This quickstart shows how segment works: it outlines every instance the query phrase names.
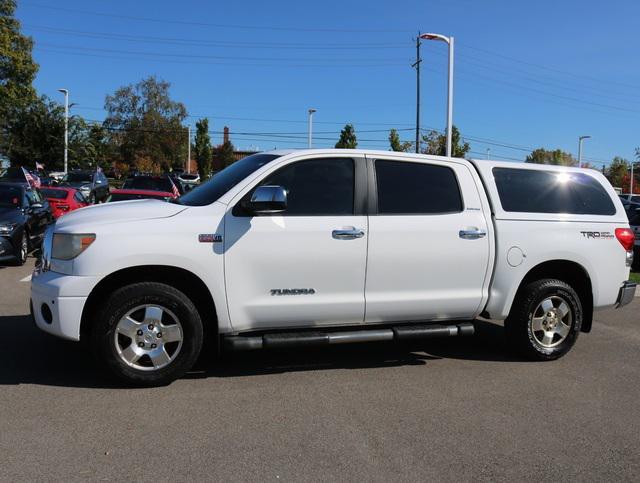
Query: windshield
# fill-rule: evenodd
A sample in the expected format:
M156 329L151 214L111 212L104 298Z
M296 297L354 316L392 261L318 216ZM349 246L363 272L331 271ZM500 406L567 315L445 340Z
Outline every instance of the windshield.
M10 167L2 174L1 178L8 180L15 180L21 182L26 182L25 174L22 168L16 167Z
M22 194L21 190L17 187L7 186L0 186L0 205L6 206L10 206L19 207Z
M189 206L202 206L210 204L217 200L242 180L263 166L279 157L279 155L269 154L256 154L244 158L234 163L215 175L209 180L188 193L179 198L178 203Z
M66 190L50 189L43 188L39 190L45 198L54 199L66 199L66 198L68 194Z
M141 176L137 176L126 180L123 186L123 189L133 189L157 191L168 192L172 192L172 182L167 178Z
M72 183L76 182L92 182L92 173L68 173L64 178L63 182L64 181Z

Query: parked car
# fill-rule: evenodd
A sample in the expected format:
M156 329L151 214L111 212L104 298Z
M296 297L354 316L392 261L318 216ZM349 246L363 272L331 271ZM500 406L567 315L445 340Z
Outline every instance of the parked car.
M63 172L49 172L49 176L59 182L63 180L65 175L65 173Z
M196 185L200 183L200 178L199 174L193 174L183 173L178 175L179 179L186 184L192 185Z
M162 176L156 176L141 175L127 178L122 187L123 189L136 190L157 191L165 193L173 193L177 196L181 194L178 188L169 176L166 175Z
M24 183L18 183L2 182L0 186L0 261L14 260L21 265L25 263L29 252L40 245L47 226L53 219L49 204L41 195L37 189L33 189Z
M60 186L66 186L74 188L80 191L86 200L91 204L102 202L106 202L110 190L107 178L103 173L98 171L79 170L75 170L68 173L60 184Z
M640 203L640 194L623 194L619 195L621 199L634 203Z
M169 201L177 198L178 197L175 193L169 192L147 190L127 189L112 189L108 202L115 202L135 200L146 199L153 199L165 201Z
M96 356L111 373L126 383L144 386L166 384L190 369L198 357L206 335L221 350L253 350L377 341L399 342L421 338L471 336L476 316L504 320L508 344L533 361L555 360L570 351L581 332L591 331L593 310L623 306L633 301L636 285L628 280L633 256L633 237L622 203L607 180L598 171L556 166L485 161L369 150L307 150L260 153L243 158L173 204L147 200L94 207L65 216L46 233L41 270L32 278L31 299L36 325L45 331L67 339L89 341Z
M39 190L49 203L54 218L56 219L65 214L75 210L90 205L81 192L74 188L66 187L44 187Z
M636 270L640 270L640 203L635 203L627 201L626 204L623 200L631 229L635 232L634 257L634 263L633 268Z

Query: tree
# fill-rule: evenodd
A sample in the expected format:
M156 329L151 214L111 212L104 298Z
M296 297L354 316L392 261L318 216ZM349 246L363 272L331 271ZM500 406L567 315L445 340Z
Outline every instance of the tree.
M177 159L186 158L187 140L187 130L181 125L187 115L186 107L181 103L172 100L169 93L170 84L151 76L137 83L119 88L113 95L108 95L105 100L105 108L107 115L104 124L105 128L111 130L111 139L119 151L120 158L129 164L137 158L148 158L165 169L169 169Z
M434 130L432 130L425 135L423 135L422 140L427 146L421 152L425 154L444 156L446 155L446 133L442 134ZM454 124L452 127L452 157L464 158L470 150L470 145L466 142L462 143L460 131Z
M32 56L33 40L29 37L20 34L20 22L14 18L16 7L16 0L0 0L0 156L5 155L13 162L10 152L16 153L22 150L22 146L18 148L12 148L14 141L13 136L19 129L12 127L15 122L19 122L25 114L38 99L32 83L39 67L33 60Z
M605 174L612 186L621 188L624 186L623 182L627 174L630 170L630 164L627 160L617 156L613 158L613 159L609 166L606 170Z
M389 135L389 139L390 147L392 151L402 152L406 152L410 150L414 143L408 142L401 142L399 134L396 129L391 129Z
M235 149L231 141L227 140L222 145L217 146L216 151L217 156L223 169L231 165L236 161L234 153Z
M346 124L341 131L339 141L335 144L335 148L351 149L355 149L358 143L357 142L356 136L354 128L352 124Z
M195 156L201 181L203 181L209 178L211 172L212 150L209 132L209 126L208 119L204 118L197 122L196 123L195 150Z
M530 163L567 166L577 166L578 162L571 154L558 149L552 151L540 148L533 151L526 157L525 162Z

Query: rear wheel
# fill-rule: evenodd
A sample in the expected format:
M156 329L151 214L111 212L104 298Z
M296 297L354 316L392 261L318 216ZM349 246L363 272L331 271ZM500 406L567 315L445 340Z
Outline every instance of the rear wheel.
M579 297L573 288L565 282L554 279L545 279L530 283L519 292L511 312L505 323L505 330L509 344L526 357L535 360L551 360L559 358L568 352L574 344L579 334L583 318L583 311L581 302Z
M155 386L167 384L180 377L193 366L201 350L203 338L203 328L197 309L188 297L174 288L164 284L145 282L130 285L113 292L99 312L91 333L91 339L93 350L99 361L117 378L124 383L137 386Z

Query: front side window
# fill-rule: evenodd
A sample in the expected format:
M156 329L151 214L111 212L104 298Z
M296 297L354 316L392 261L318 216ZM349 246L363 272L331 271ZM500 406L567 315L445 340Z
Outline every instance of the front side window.
M463 204L459 186L454 172L450 167L422 163L380 160L376 160L375 164L378 204L378 214L397 215L436 214L457 213L462 211Z
M322 158L295 162L280 169L260 183L260 186L275 185L283 187L287 193L287 210L279 215L300 216L329 216L352 215L354 211L354 193L355 171L354 160L347 158Z
M616 214L616 209L608 193L597 179L585 173L550 171L510 168L493 168L493 173L503 209L508 212L524 212L561 214L612 215Z

